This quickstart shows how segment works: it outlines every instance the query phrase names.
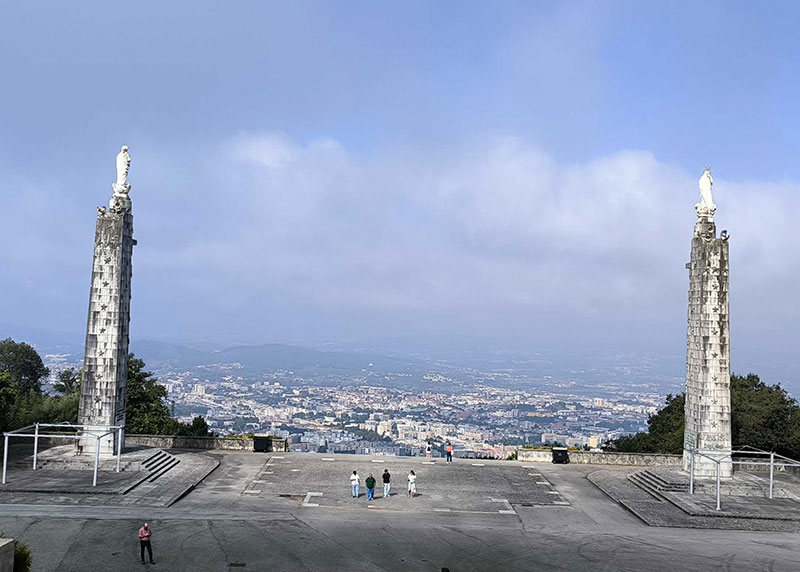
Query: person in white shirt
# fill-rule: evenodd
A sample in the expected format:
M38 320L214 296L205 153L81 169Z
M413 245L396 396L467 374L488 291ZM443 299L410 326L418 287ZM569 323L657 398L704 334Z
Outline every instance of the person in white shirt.
M412 469L408 476L408 494L409 498L413 499L414 495L416 492L416 480L417 478L414 471Z
M352 492L353 498L358 498L359 494L360 477L355 469L350 477L350 481Z

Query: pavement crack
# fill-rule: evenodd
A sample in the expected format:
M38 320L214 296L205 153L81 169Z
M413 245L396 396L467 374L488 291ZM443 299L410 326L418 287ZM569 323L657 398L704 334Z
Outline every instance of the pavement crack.
M217 543L225 558L226 565L230 565L230 560L227 551L222 543L216 534L213 528L213 520L207 520L208 528L209 532L214 539Z
M294 515L298 522L303 525L326 538L332 542L344 548L349 552L352 551L352 547L340 541L319 529L313 526L296 515ZM379 569L388 572L393 569L384 567L370 559L361 557L365 560Z
M68 555L72 554L72 546L77 543L79 539L83 538L85 529L88 523L93 521L90 519L86 519L88 520L84 520L78 533L72 536L72 538L76 539L67 549L64 555L58 563L54 569L56 572L61 569L62 565L65 561Z
M504 558L500 560L487 556L486 552L490 550L497 550L499 546L497 543L491 544L486 543L480 536L471 534L461 530L451 527L443 527L453 532L467 538L473 543L484 547L480 550L470 550L449 541L445 540L442 541L454 548L455 551L467 552L475 558L480 559L499 567L507 566L509 562L510 558ZM536 561L537 568L519 568L519 570L528 570L532 572L537 572L542 570L541 566L546 566L551 569L570 569L570 566L560 566L545 562L540 559ZM529 555L526 559L533 559Z

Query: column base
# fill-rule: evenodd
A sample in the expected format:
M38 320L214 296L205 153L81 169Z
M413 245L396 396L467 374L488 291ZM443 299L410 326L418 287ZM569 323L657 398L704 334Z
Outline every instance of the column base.
M704 479L715 479L717 475L717 463L705 456L695 453L694 456L694 477ZM703 450L702 454L722 460L719 466L720 479L729 479L733 477L733 466L731 462L731 450L709 451ZM691 460L692 454L690 450L684 450L682 465L683 472L690 473L692 462Z

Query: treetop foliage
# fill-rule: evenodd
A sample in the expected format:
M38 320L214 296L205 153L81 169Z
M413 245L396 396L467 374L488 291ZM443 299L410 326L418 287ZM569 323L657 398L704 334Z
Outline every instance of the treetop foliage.
M0 341L0 370L9 373L13 382L17 384L20 391L25 392L32 390L37 393L41 393L41 380L49 375L50 371L44 364L37 351L30 345L23 342L19 343L15 342L10 338Z
M41 394L41 380L49 375L49 369L45 367L41 358L34 348L26 343L18 343L8 338L0 342L0 431L4 432L10 430L38 422L46 422L77 421L78 401L77 395L58 397Z
M131 352L128 359L127 404L126 411L126 432L135 434L198 436L209 436L209 429L205 420L201 417L195 417L191 424L182 423L173 418L167 399L168 395L166 387L160 384L154 374L144 370L145 364L142 360L137 358Z
M82 372L76 372L74 368L67 368L59 373L58 380L54 385L54 389L59 393L63 395L67 395L75 393L79 393L81 380L82 376Z
M732 417L731 422L733 448L748 445L762 450L771 451L800 460L800 405L779 384L767 385L756 375L751 373L745 376L731 375L730 381ZM667 396L664 407L648 419L648 433L640 433L615 440L609 446L609 451L680 454L683 450L683 439L685 419L685 394Z
M34 348L27 343L18 343L8 338L0 342L0 433L36 423L77 422L80 392L81 374L72 368L61 371L54 386L59 395L44 395L41 390L41 380L49 375L49 371ZM195 417L190 425L173 419L167 400L167 391L150 372L146 372L144 362L130 353L128 370L126 429L127 433L141 433L190 436L209 436L208 423L201 417Z

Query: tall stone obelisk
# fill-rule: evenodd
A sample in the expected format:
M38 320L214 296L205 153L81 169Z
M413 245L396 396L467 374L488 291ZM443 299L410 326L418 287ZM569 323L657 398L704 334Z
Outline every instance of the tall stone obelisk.
M697 220L691 245L691 260L687 267L689 271L689 298L687 346L683 470L689 472L691 467L691 448L716 459L729 459L732 445L731 439L729 294L729 257L728 236L725 230L718 239L713 216L716 210L711 193L713 180L707 167L700 180L701 201L696 206ZM694 471L696 477L716 477L717 463L705 457L695 454ZM732 476L732 465L728 462L720 465L721 477Z
M79 409L79 423L98 427L85 432L86 438L79 442L84 451L95 451L95 436L106 432L100 426L125 425L132 267L132 251L136 242L133 238L133 220L129 195L130 186L127 182L130 160L127 146L123 146L117 157L117 179L113 186L114 193L108 208L98 207L83 371ZM116 453L117 443L113 436L102 437L100 444L100 453ZM124 431L122 441L124 447Z

